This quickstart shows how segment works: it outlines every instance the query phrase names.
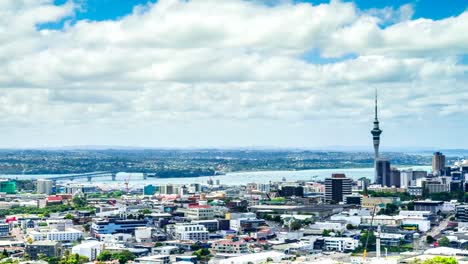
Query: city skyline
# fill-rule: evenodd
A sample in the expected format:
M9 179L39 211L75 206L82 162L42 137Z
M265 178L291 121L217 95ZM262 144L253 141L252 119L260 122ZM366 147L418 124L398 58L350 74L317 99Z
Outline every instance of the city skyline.
M52 1L7 0L0 3L0 9L6 12L0 24L4 37L0 49L0 117L2 129L0 148L50 148L68 146L120 146L158 148L244 148L361 149L373 151L368 126L372 122L374 88L379 90L379 124L386 129L380 147L381 152L397 149L468 149L468 144L459 136L468 133L466 100L468 96L468 37L463 33L468 20L468 4L453 0L443 5L429 1L396 1L391 4L379 1L278 1L274 0L190 1L166 0L155 1L133 0L111 7L111 1Z

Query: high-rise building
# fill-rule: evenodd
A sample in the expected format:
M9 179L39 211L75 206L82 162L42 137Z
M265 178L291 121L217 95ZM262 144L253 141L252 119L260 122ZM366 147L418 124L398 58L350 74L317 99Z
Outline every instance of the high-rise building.
M391 187L392 182L391 179L391 174L390 163L388 160L384 159L377 159L376 164L376 171L377 175L376 180L376 184L379 184L383 186Z
M401 171L396 168L391 168L391 175L390 186L399 188L400 186L401 188Z
M1 181L0 182L0 192L8 194L15 194L16 192L16 183L15 181L3 180Z
M48 194L48 195L52 194L53 190L53 182L52 180L44 179L38 179L36 183L37 191L38 194Z
M382 131L379 127L378 115L377 96L377 91L376 89L375 96L375 116L374 123L373 121L374 126L371 132L373 138L374 154L374 182L378 184L379 184L378 180L377 167L377 161L379 157L379 153L380 137Z
M151 185L152 184L144 186L143 190L143 194L146 195L153 195L159 190L159 186Z
M440 152L435 152L432 159L432 170L434 175L440 176L445 169L445 155L444 155Z
M332 174L332 178L325 178L325 198L326 202L343 202L346 195L352 194L352 179L346 177L345 174Z

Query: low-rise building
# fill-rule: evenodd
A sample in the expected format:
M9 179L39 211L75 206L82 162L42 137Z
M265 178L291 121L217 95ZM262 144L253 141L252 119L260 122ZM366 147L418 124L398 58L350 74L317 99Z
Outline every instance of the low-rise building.
M248 244L242 241L234 241L224 240L220 240L212 243L212 249L218 254L245 254L249 253L248 248Z
M26 245L25 252L29 255L30 259L34 260L38 260L39 255L44 255L47 257L61 257L62 255L62 246L60 242L56 241L34 241L33 243L29 244Z
M208 240L208 235L209 233L205 227L205 226L197 224L185 223L179 223L175 225L174 226L174 235L176 239L182 240L203 241Z
M186 217L193 220L209 220L214 218L214 211L212 207L208 205L190 205L186 211Z
M33 241L39 241L48 240L52 241L69 242L77 241L83 237L83 232L75 229L69 229L65 231L51 230L45 232L35 231L31 231L29 234Z
M90 242L83 243L73 247L72 249L72 253L75 254L79 254L80 256L84 256L88 258L90 262L96 260L97 256L104 250L104 243L102 242L96 241L92 241Z
M347 252L355 250L358 246L359 245L359 241L353 238L345 237L328 237L324 238L324 249L328 251L332 251Z
M128 233L133 233L137 227L145 227L147 224L147 220L122 219L111 218L107 219L98 219L93 222L91 226L91 232L96 236L103 234Z

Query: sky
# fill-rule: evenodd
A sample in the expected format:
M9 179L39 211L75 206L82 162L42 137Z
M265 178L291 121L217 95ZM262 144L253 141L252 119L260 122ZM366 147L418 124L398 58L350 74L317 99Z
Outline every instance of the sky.
M224 148L251 147L319 149L345 147L361 147L371 151L374 91L378 90L382 150L397 148L468 148L468 37L468 0L438 0L393 1L373 0L341 1L281 0L1 0L0 9L0 148L33 148L90 145L181 148L219 147Z

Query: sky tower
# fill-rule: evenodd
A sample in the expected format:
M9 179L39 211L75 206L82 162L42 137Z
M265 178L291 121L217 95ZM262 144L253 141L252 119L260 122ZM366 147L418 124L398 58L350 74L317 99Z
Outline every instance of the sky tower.
M377 161L379 157L379 153L380 137L382 131L379 127L378 115L377 94L377 88L375 91L375 116L374 123L373 121L374 126L371 132L373 138L374 154L374 180L376 184L382 184L382 179L378 179L377 170Z

